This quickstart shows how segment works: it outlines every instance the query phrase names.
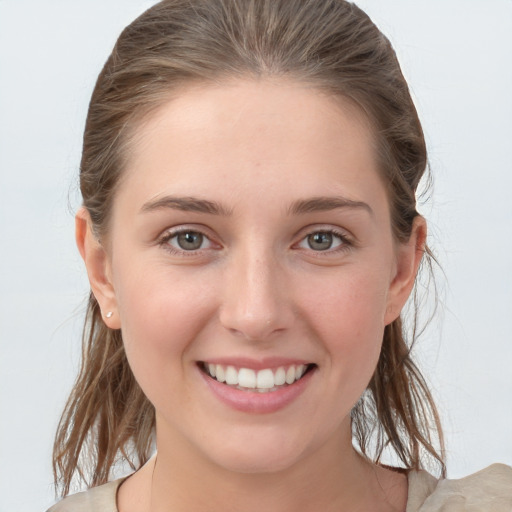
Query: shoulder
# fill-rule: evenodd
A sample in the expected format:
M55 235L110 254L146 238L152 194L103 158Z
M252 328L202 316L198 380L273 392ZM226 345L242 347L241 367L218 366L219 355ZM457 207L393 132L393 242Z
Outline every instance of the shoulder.
M406 512L486 512L490 511L497 512L512 512L512 467L502 464L494 464L478 472L460 479L446 479L438 480L424 471L412 471L409 475L409 497Z
M116 499L117 490L125 478L116 480L67 497L62 500L49 509L47 512L117 512Z

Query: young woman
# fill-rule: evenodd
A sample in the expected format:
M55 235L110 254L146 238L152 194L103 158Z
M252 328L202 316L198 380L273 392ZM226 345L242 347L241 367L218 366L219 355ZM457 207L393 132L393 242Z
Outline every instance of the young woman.
M424 512L438 510L506 510L512 510L512 469L499 464L461 481L438 480L423 469L436 463L439 476L445 476L442 434L435 406L423 378L411 359L400 313L413 288L420 264L429 264L425 220L417 213L415 192L428 162L422 129L392 47L366 15L353 4L339 0L163 0L124 29L97 82L89 108L80 174L83 207L76 216L76 241L87 268L92 291L86 323L82 367L57 433L54 456L56 479L67 495L73 474L86 478L91 466L90 491L63 499L51 511L252 511L264 509L275 511L358 510ZM118 457L126 458L137 471L127 478L106 483ZM385 446L394 450L400 467L387 467L380 462Z

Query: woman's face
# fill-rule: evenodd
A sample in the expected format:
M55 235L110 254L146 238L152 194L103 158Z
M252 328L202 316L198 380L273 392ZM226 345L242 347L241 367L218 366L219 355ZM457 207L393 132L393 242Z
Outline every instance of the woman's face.
M411 243L398 246L392 237L387 193L377 170L372 135L359 111L347 103L293 83L281 81L240 81L188 88L153 114L137 131L125 174L115 197L105 260L98 245L88 263L104 261L104 273L90 269L92 286L104 311L115 311L107 325L122 330L127 356L137 381L157 411L158 442L184 447L197 456L231 470L246 472L274 471L288 467L322 450L350 444L350 412L370 380L379 357L384 327L397 317L410 290L420 256L415 244L422 239L423 224L414 231Z

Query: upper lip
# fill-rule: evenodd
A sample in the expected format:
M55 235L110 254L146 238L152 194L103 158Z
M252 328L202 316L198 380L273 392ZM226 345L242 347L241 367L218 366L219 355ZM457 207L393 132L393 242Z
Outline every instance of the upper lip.
M207 364L217 364L225 366L232 366L236 368L246 368L255 370L270 369L278 369L276 368L297 365L306 365L311 364L311 361L300 359L285 357L269 357L258 359L243 357L215 357L217 358L206 359L200 362Z

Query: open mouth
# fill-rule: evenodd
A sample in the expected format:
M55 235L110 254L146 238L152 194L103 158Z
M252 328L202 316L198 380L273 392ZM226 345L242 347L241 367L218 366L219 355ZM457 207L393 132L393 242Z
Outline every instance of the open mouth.
M283 366L276 368L269 368L258 370L247 368L238 368L233 366L200 362L198 364L200 369L210 377L218 382L243 391L264 393L273 392L293 384L301 379L316 367L315 363Z

